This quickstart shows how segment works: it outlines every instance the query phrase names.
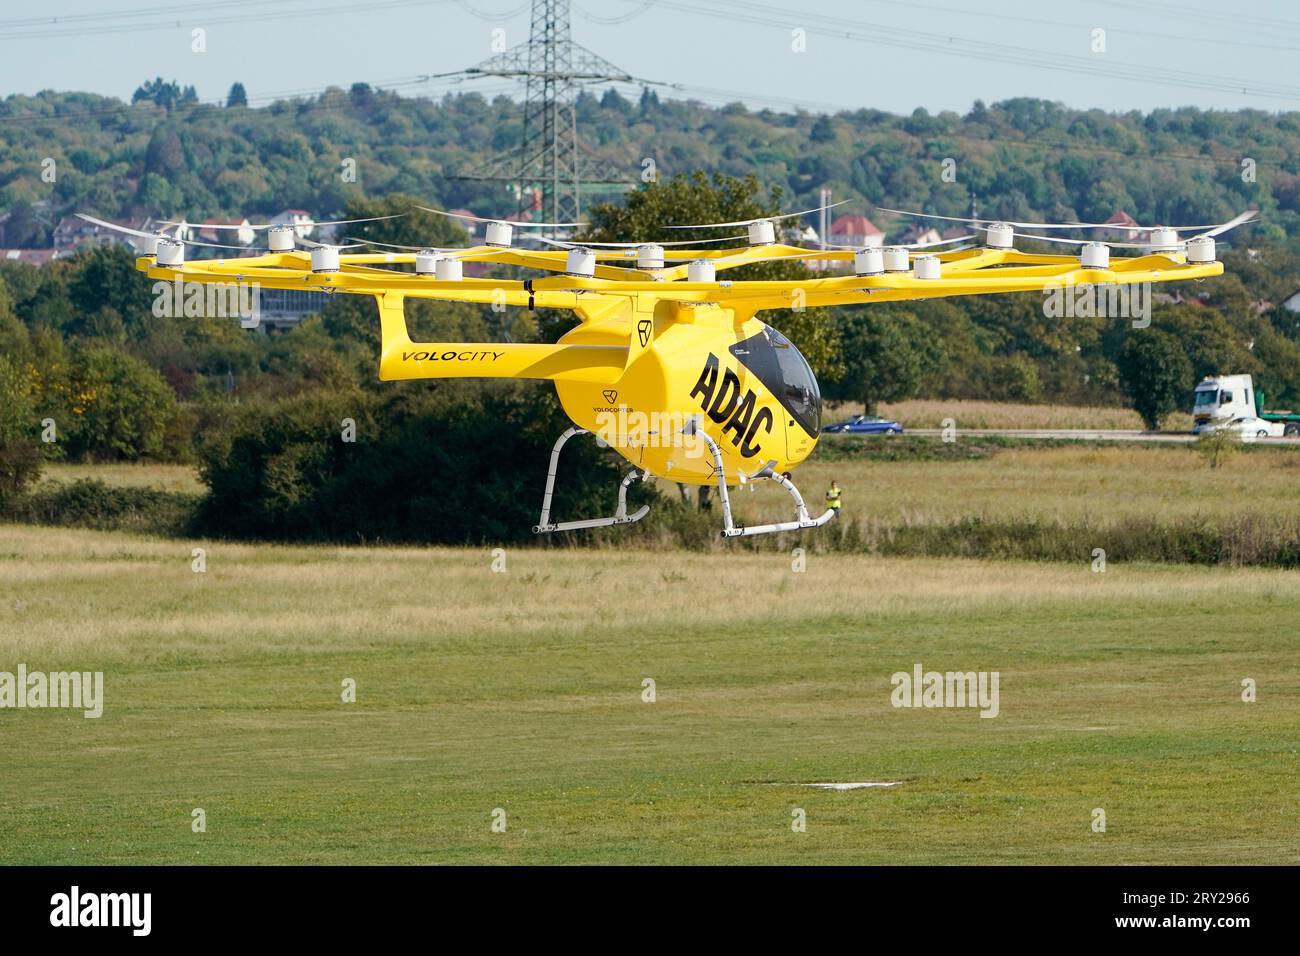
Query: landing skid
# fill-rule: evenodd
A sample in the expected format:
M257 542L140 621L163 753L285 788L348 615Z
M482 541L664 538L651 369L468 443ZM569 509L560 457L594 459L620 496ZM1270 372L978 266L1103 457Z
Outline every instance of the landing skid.
M715 441L700 427L697 419L692 419L683 431L686 435L697 434L710 449L714 460L714 473L723 513L724 527L720 534L725 538L752 536L821 527L833 519L835 513L831 508L815 519L810 517L805 503L796 486L787 478L775 472L771 461L752 476L742 476L742 482L765 480L774 481L789 493L795 504L796 520L755 526L735 526L732 516L721 451Z
M539 524L533 527L533 531L538 534L587 529L634 523L643 519L650 509L649 505L645 505L629 516L627 512L627 491L632 482L647 475L634 468L623 479L619 487L617 507L614 516L561 522L551 522L550 517L558 462L562 449L569 439L576 435L587 434L587 430L572 426L562 434L553 447L551 455Z

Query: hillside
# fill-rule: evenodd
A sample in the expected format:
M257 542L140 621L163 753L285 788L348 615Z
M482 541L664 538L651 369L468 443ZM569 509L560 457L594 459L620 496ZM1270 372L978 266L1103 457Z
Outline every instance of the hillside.
M645 93L635 103L611 90L600 97L584 95L578 105L578 123L596 161L636 182L648 157L663 177L699 169L756 177L803 206L816 206L820 187L830 187L837 198L859 198L862 213L874 204L965 215L974 199L981 214L1013 218L1102 219L1121 209L1143 222L1216 222L1246 208L1260 208L1264 220L1254 235L1275 240L1300 234L1300 113L1218 112L1187 109L1112 114L1021 98L956 113L893 115L867 108L835 115L752 111L737 103L720 109ZM517 142L521 120L517 102L467 93L436 99L406 97L360 84L257 108L143 99L133 104L91 94L49 92L0 100L0 211L13 210L21 222L26 203L49 202L32 235L9 236L6 245L42 245L41 224L73 210L95 210L103 215L182 214L193 220L222 215L270 215L289 205L325 216L342 212L351 196L404 192L444 205L498 215L512 211L513 201L500 185L459 179ZM357 181L343 182L341 162L356 159ZM55 159L55 182L42 181L42 161ZM943 159L955 159L955 182L941 176Z

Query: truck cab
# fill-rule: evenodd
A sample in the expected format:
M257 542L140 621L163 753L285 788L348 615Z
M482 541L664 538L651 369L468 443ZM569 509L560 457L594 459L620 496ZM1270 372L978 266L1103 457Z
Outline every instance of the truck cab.
M1291 436L1297 434L1297 415L1288 411L1260 411L1258 406L1263 404L1264 399L1254 386L1251 374L1208 376L1197 385L1194 394L1193 414L1194 420L1193 434L1199 434L1226 429L1236 432L1246 439Z
M1240 418L1257 418L1256 398L1252 377L1247 375L1232 375L1208 376L1196 386L1193 410L1195 426L1211 425L1223 425Z

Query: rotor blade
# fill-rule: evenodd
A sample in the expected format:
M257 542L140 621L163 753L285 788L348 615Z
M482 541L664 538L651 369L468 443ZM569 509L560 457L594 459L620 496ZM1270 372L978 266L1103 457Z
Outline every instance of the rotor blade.
M163 225L176 226L182 226L199 231L214 230L238 230L249 229L257 231L267 229L277 225L290 226L296 229L306 229L321 226L362 223L401 218L406 214L394 214L380 217L370 217L358 219L323 221L311 221L298 223L218 224L193 223L184 221L160 221Z
M464 247L444 247L409 245L388 243L361 237L346 236L345 238L353 243L361 245L369 245L411 251L430 251L440 253L448 253L464 251Z
M1035 223L1007 220L974 219L942 216L881 207L877 207L881 211L910 216L968 223L978 228L982 225L1000 222L1019 228L1054 229L1103 229L1132 232L1150 232L1157 228L1167 228L1179 233L1201 229L1212 231L1198 233L1198 237L1211 237L1251 221L1258 213L1255 209L1242 214L1226 223L1218 224L1174 226L1149 226L1112 223Z
M777 261L794 261L823 258L827 250L813 250L794 255L771 255L749 258L741 256L729 256L710 260L715 266L736 264L745 265Z
M1000 223L1023 228L1056 229L1135 228L1145 229L1150 227L1124 227L1106 223L1039 223L1025 222L1006 219L987 219L946 216L881 207L875 207L881 211L900 215L965 223L975 227Z
M485 223L501 223L521 228L560 228L579 227L585 224L579 222L559 223L546 223L513 221L501 218L487 218L466 214L454 213L417 205L416 208L435 214L459 219Z
M633 249L648 245L656 245L665 247L697 245L747 239L747 236L731 236L712 239L664 241L649 240L640 242L585 242L556 240L543 237L532 237L542 242L566 248L590 247L613 248L629 248Z
M1201 233L1191 238L1196 238L1213 237L1236 227L1253 221L1258 214L1258 210L1248 210L1228 221L1215 227L1207 232Z
M82 213L76 213L77 217L91 223L107 229L143 238L156 238L160 236L160 233L150 233L119 225Z
M159 232L152 233L118 225L83 213L76 213L76 216L86 221L104 228L124 234L147 239L154 239L165 238L182 242L186 245L200 247L239 250L245 250L250 247L210 243L194 240L182 239Z
M375 240L363 239L359 237L346 236L345 238L355 243L380 247L412 251L422 251L428 247L397 244L382 242Z
M904 244L900 247L910 249L921 249L967 241L976 238L974 235L964 235L956 237L923 243Z
M296 242L308 248L322 248L331 247L337 249L357 248L365 243L338 244L318 242L301 237L296 237Z
M975 219L963 217L955 217L909 211L877 206L878 211L918 218L937 219L946 221L959 222L970 224L976 224L990 222L995 220L989 220Z
M842 200L838 202L802 211L770 216L762 216L747 220L739 221L689 225L671 225L664 227L671 229L691 229L714 228L736 226L745 226L764 221L776 222L785 219L799 217L810 213L822 211L846 204L850 200Z
M1028 239L1051 243L1076 245L1081 246L1090 244L1096 240L1081 240L1058 237L1040 236L1016 232L1012 234L1018 238ZM1123 242L1104 242L1108 248L1132 249L1151 249L1154 243ZM1178 245L1183 245L1182 241Z

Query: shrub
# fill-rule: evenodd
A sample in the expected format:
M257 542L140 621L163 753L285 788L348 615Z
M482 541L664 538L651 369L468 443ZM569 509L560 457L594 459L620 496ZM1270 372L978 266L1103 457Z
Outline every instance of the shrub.
M551 446L569 423L544 385L494 383L457 383L456 389L394 388L379 394L310 395L265 405L230 421L200 451L201 475L210 492L201 510L200 525L209 534L268 539L469 543L528 540L537 519ZM590 438L578 437L565 446L552 513L556 520L610 514L624 469L611 451L600 451ZM340 434L344 417L356 422L356 442L345 442ZM652 493L638 484L629 496L630 503Z
M161 535L181 535L189 532L199 499L196 495L145 488L110 486L99 480L82 480L69 483L48 482L23 495L13 497L0 504L0 516L7 520L36 524L104 530L122 530Z

